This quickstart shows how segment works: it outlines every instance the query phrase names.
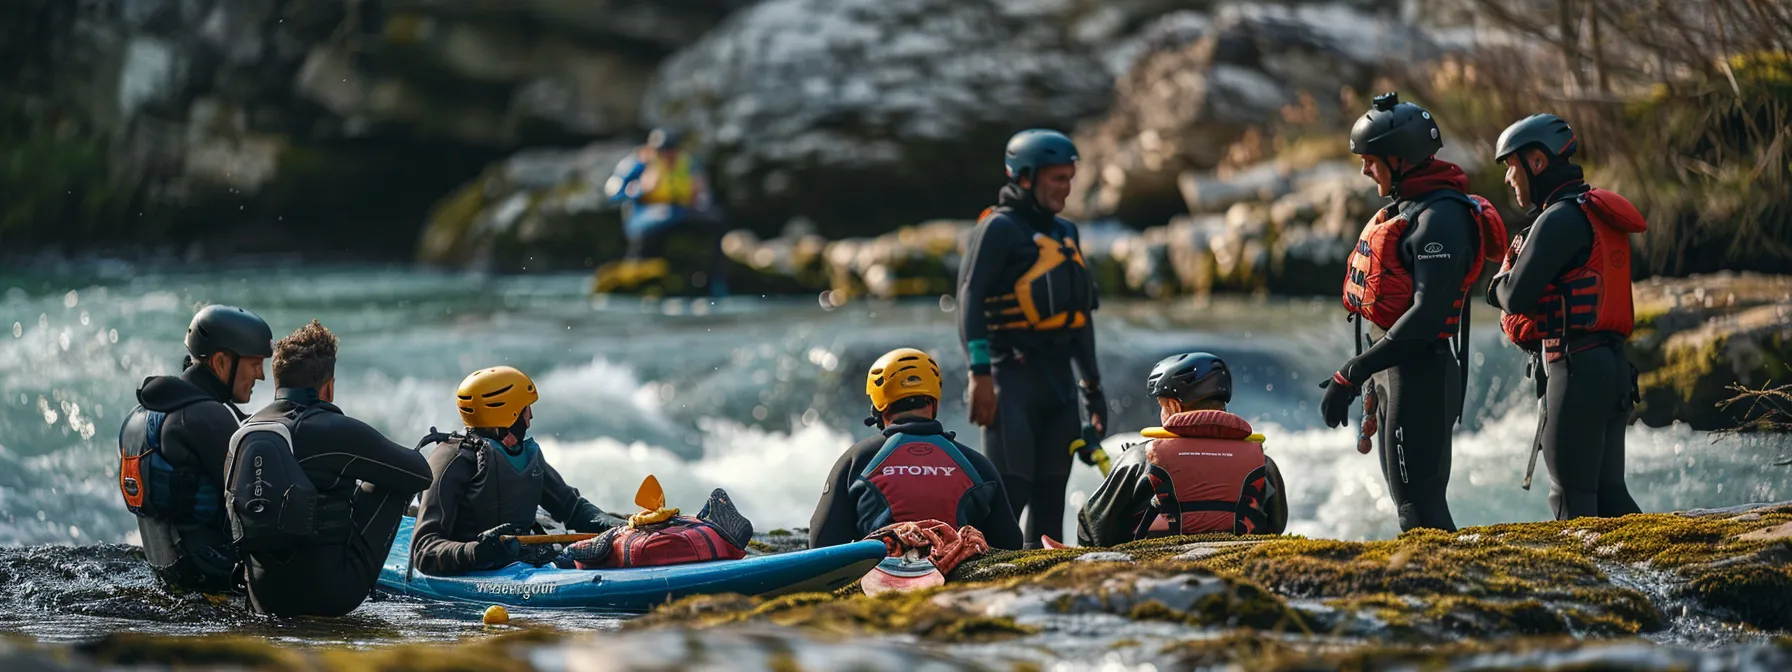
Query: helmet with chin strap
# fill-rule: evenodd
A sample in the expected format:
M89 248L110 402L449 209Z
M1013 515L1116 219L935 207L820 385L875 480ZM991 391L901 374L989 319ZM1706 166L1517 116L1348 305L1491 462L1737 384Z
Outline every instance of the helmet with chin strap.
M1565 120L1553 114L1541 113L1532 115L1512 124L1501 133L1496 144L1496 162L1504 163L1508 158L1526 149L1535 149L1543 152L1547 159L1546 169L1566 162L1578 149L1578 136ZM1535 184L1538 173L1532 171L1528 162L1521 160L1519 165L1531 183L1531 201L1538 208L1542 206Z

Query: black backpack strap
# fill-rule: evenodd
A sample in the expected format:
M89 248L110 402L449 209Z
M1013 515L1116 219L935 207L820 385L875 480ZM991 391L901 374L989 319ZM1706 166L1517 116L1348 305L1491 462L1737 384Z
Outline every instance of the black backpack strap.
M1465 193L1452 189L1445 188L1435 190L1420 199L1409 201L1407 206L1399 210L1399 214L1405 217L1410 221L1415 221L1420 214L1438 202L1448 200L1453 200L1461 202L1472 208L1476 207L1476 203Z

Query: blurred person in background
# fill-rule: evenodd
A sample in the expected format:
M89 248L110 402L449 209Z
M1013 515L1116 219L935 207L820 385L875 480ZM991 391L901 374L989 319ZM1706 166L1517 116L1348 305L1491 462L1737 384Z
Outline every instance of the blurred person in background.
M708 176L698 158L683 148L683 135L671 128L655 128L645 144L620 162L604 187L612 202L623 202L624 231L629 247L624 260L599 269L595 291L602 292L633 288L665 277L674 265L668 257L670 237L679 233L696 234L709 258L704 262L703 283L712 297L727 295L720 246L723 226L711 192Z

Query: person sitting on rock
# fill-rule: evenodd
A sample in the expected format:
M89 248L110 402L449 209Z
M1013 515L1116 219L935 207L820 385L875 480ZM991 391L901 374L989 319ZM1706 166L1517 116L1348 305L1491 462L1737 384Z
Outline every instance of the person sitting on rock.
M1277 464L1263 452L1263 435L1253 433L1248 421L1226 410L1232 394L1232 380L1226 363L1210 353L1198 352L1170 356L1157 363L1147 380L1147 393L1158 401L1163 426L1142 431L1152 442L1128 450L1116 461L1108 477L1085 502L1078 514L1078 543L1084 546L1108 546L1150 537L1217 532L1240 534L1283 534L1289 513L1285 486Z
M918 349L900 348L882 355L868 371L866 389L871 401L872 415L865 423L883 431L852 446L835 462L811 521L810 542L812 549L854 542L895 523L937 521L956 527L971 526L982 532L991 548L1021 549L1021 533L998 472L985 456L955 441L936 419L942 387L938 365L932 357Z
M467 432L447 435L433 434L425 440L437 442L428 459L435 480L422 495L411 552L413 567L427 574L442 576L503 567L520 559L538 565L549 563L557 553L547 546L520 547L513 537L535 527L538 507L572 531L598 533L625 523L582 498L545 459L535 441L526 435L533 418L532 405L540 398L531 379L516 368L501 366L473 372L457 388L457 406Z
M694 232L714 244L702 284L707 284L712 296L722 296L727 292L720 265L721 223L716 212L705 171L692 153L682 150L680 133L663 127L652 131L646 144L620 162L604 187L611 200L624 202L624 232L629 244L625 260L599 270L596 292L633 288L663 277L669 272L668 241L676 231Z

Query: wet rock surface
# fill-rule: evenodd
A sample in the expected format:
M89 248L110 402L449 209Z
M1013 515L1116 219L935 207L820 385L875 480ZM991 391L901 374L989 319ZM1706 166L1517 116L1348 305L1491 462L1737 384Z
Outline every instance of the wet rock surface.
M1275 670L1318 669L1780 669L1792 661L1787 604L1791 602L1792 502L1680 513L1486 526L1453 532L1415 531L1390 540L1365 542L1209 535L1148 540L1106 549L1079 548L995 553L961 564L944 587L868 598L854 588L765 599L719 594L681 600L597 637L567 632L569 622L539 611L513 614L512 626L466 631L455 645L407 645L400 634L364 633L344 649L273 646L256 636L188 637L115 634L85 640L71 647L17 642L0 645L0 663L15 669L134 669L181 665L227 669L481 669L558 670L737 669L1022 669L1152 665L1160 669L1223 667ZM92 597L56 583L99 584L96 573L116 572L132 584L151 582L131 552L50 547L0 554L14 610L56 609ZM171 617L223 621L226 629L279 636L280 629L245 616L240 622L152 591L140 599ZM801 529L756 538L758 551L801 548ZM1693 649L1675 633L1702 632ZM476 622L476 606L460 617ZM73 598L46 601L59 591Z

